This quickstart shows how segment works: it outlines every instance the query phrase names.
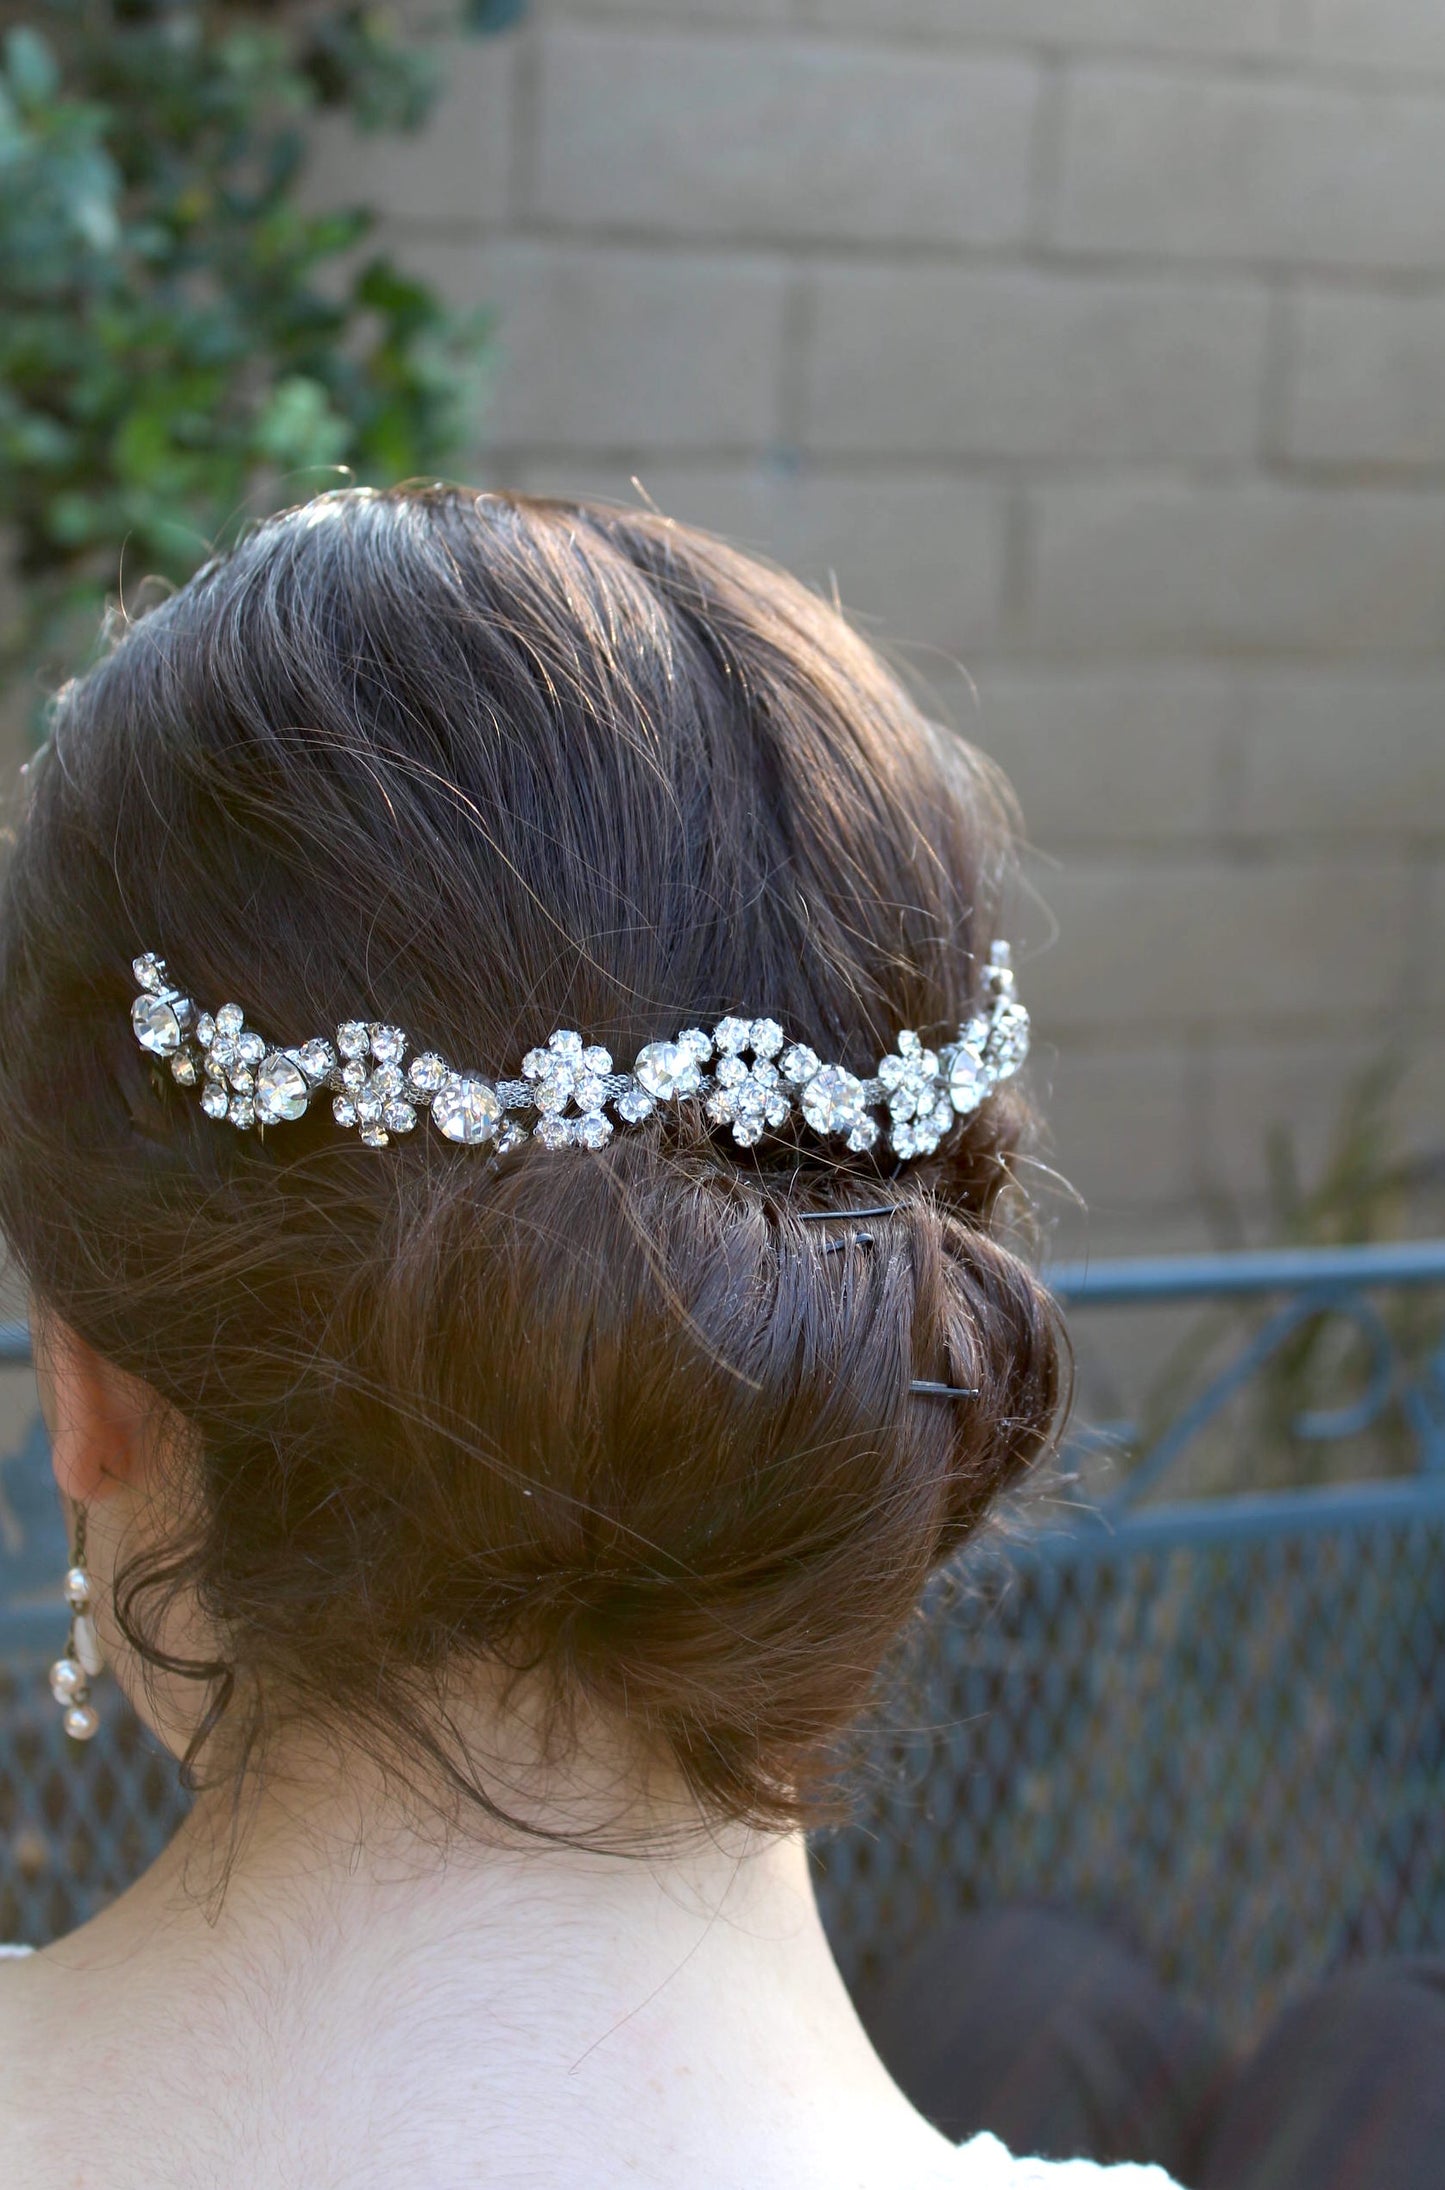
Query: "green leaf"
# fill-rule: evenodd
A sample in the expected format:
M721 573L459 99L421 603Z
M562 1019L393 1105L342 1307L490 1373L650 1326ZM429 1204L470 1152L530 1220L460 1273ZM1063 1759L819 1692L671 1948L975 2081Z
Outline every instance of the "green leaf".
M254 442L261 455L284 467L323 465L341 460L351 439L351 426L331 410L327 391L318 381L297 374L277 383L257 421Z
M384 258L357 274L349 257L378 221L373 207L313 212L304 186L310 115L325 100L365 127L410 128L429 111L438 86L437 44L368 0L324 0L302 12L169 0L163 5L41 0L42 30L23 23L7 32L0 53L0 479L34 660L87 652L85 605L98 609L126 542L148 564L180 579L278 495L292 500L297 478L345 463L371 481L444 472L474 417L485 338L481 324L450 311L430 286ZM499 28L519 11L511 5L474 10L474 27Z
M59 66L47 42L32 26L22 24L11 29L6 35L4 53L6 70L15 100L22 112L34 114L57 99L61 82Z

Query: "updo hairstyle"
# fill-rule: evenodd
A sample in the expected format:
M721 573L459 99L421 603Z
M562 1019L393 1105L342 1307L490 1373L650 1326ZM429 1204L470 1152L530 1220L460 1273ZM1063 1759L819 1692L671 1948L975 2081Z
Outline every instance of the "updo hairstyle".
M115 1618L145 1668L173 1663L157 1639L168 1599L192 1592L215 1632L182 1776L194 1788L300 1710L506 1814L439 1732L427 1699L467 1659L542 1672L550 1693L621 1715L679 1768L709 1814L780 1827L834 1813L838 1754L925 1582L1047 1442L1060 1400L1060 1343L1052 1301L997 1230L1027 1107L1011 1082L929 1156L902 1165L784 1128L745 1152L692 1106L670 1106L599 1151L459 1148L425 1125L377 1151L335 1125L327 1102L262 1136L214 1122L131 1035L132 955L152 947L203 1005L233 998L277 1042L372 1016L495 1078L556 1028L577 1028L626 1064L647 1040L736 1011L775 1017L792 1038L866 1076L903 1027L946 1040L978 1000L1011 866L1009 807L986 762L930 720L835 609L781 573L651 512L430 487L334 493L261 525L160 606L119 627L100 666L62 692L29 782L0 898L0 1227L40 1303L162 1398L186 1426L166 1539L121 1561ZM884 1203L894 1213L849 1225L806 1217ZM969 1400L909 1393L914 1378L977 1389Z

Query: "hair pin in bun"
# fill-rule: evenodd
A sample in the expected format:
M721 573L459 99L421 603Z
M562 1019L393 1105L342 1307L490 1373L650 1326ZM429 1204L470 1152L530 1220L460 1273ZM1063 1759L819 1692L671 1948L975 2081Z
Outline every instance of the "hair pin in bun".
M640 1125L669 1102L696 1102L744 1148L799 1115L811 1131L865 1152L883 1139L896 1159L932 1153L956 1121L973 1113L1023 1063L1028 1051L1029 1014L1015 996L1008 944L996 941L990 953L984 1000L951 1041L935 1051L907 1029L867 1080L823 1059L769 1018L725 1017L709 1031L695 1028L644 1045L629 1071L616 1071L610 1053L569 1030L556 1031L523 1058L519 1079L493 1079L454 1065L432 1048L417 1049L396 1025L354 1018L295 1046L276 1046L248 1024L234 1001L203 1011L170 980L164 958L148 951L132 961L139 992L130 1012L141 1048L167 1062L178 1085L197 1088L206 1115L247 1131L300 1119L318 1094L328 1092L335 1122L374 1148L415 1129L422 1110L449 1141L505 1151L530 1138L548 1147L602 1148L618 1124Z

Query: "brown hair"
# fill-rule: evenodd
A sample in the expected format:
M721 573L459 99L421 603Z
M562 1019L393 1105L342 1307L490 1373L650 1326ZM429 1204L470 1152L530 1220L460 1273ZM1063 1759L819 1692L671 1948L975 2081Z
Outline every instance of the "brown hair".
M424 1127L378 1152L335 1127L326 1104L262 1137L213 1123L132 1038L130 957L152 947L202 1005L233 998L279 1041L369 1014L496 1075L556 1027L576 1027L627 1063L644 1041L737 1009L776 1016L791 1036L865 1075L903 1026L946 1038L977 998L1011 858L1008 809L985 762L926 718L839 613L783 574L653 513L435 487L337 493L269 522L122 633L98 668L60 695L7 873L0 916L0 1224L40 1301L173 1406L192 1432L184 1524L118 1575L116 1618L144 1664L164 1662L153 1620L170 1593L194 1590L224 1642L185 1771L221 1722L307 1703L493 1804L448 1752L422 1699L458 1654L535 1667L664 1744L710 1811L771 1825L819 1815L837 1750L926 1579L1048 1437L1060 1391L1053 1304L994 1228L1026 1106L1012 1083L925 1160L849 1154L782 1131L744 1153L693 1115L662 1114L595 1153L525 1145L493 1161ZM885 1201L895 1213L853 1228L801 1219ZM972 1400L910 1394L915 1377L978 1388Z

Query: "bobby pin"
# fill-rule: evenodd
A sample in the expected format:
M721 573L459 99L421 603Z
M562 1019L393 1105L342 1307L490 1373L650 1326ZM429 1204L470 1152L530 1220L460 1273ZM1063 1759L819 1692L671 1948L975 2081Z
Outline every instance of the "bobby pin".
M807 1222L845 1221L893 1215L898 1212L899 1205L895 1203L861 1208L846 1207L830 1210L802 1212L798 1213L798 1221Z
M940 1382L924 1380L915 1380L910 1383L909 1389L912 1393L953 1398L968 1398L980 1396L980 1388L968 1388L956 1387Z
M870 1248L875 1244L873 1233L861 1232L848 1239L841 1239L828 1242L822 1251L826 1254L845 1251L851 1246Z

